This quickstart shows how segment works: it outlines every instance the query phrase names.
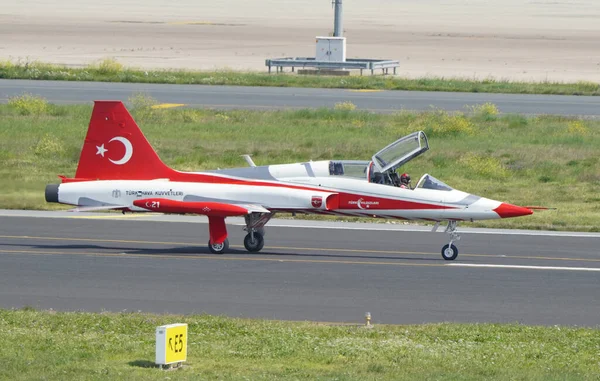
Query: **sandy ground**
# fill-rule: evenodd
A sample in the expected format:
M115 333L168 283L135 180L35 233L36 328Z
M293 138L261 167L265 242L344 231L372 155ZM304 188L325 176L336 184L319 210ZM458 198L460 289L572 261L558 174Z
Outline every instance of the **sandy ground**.
M110 56L127 65L148 68L230 69L266 71L264 61L268 58L315 55L315 35L329 35L333 28L333 11L330 0L177 0L116 1L78 0L0 0L0 60L27 61L38 60L79 67ZM600 81L600 1L594 0L362 0L345 0L344 5L344 26L349 58L376 58L401 60L399 75L411 77L433 76L546 81Z

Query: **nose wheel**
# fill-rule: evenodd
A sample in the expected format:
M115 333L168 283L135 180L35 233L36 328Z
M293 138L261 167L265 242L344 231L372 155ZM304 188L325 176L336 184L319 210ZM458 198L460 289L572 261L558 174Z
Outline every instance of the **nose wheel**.
M444 260L455 260L458 255L458 250L456 246L452 244L446 244L442 249L441 253Z
M458 251L457 247L452 242L460 240L460 235L456 231L457 225L457 221L448 221L448 225L445 230L446 233L450 235L451 238L449 244L443 246L441 253L444 260L455 260L458 255Z

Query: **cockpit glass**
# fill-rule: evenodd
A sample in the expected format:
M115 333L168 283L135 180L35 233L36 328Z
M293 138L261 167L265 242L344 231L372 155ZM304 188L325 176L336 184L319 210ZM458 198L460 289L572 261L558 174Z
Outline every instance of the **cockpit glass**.
M353 177L358 178L366 178L366 172L368 164L360 163L344 163L344 168L345 176Z
M393 170L397 168L428 150L429 146L424 132L420 131L405 136L390 144L375 154L372 159L376 166L378 172L385 172L391 169Z
M367 161L346 161L329 161L329 175L339 176L354 177L352 178L366 179L367 172L367 168L370 162Z
M454 189L443 182L427 174L425 174L419 181L417 185L418 188L445 191L450 191Z
M390 163L411 153L416 149L420 149L418 139L414 138L403 142L397 142L386 150L377 155L376 158L381 167L385 167Z

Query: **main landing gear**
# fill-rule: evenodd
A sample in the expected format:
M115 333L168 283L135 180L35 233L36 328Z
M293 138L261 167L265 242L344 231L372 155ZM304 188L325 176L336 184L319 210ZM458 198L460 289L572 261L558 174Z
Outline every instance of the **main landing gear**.
M214 254L224 254L229 248L229 241L230 240L226 239L223 242L219 243L211 243L209 239L209 241L208 246L210 251Z
M244 246L248 252L253 253L261 251L264 246L264 226L275 213L252 213L245 216L246 227L243 228L248 232L244 239ZM229 242L225 222L225 217L209 217L209 228L210 238L208 245L210 252L214 254L223 254L227 252L229 248Z
M244 228L248 233L244 239L244 246L248 252L253 253L259 252L264 246L264 234L265 236L264 228L265 224L273 217L273 213L265 214L253 213L245 216L246 227Z
M244 246L248 252L254 253L255 252L259 252L264 246L264 237L260 233L255 231L252 231L246 235L244 239Z
M452 242L460 240L460 235L456 231L457 225L457 221L448 221L448 224L445 230L446 233L450 235L451 238L449 244L443 246L441 253L444 260L452 260L456 259L458 255L458 251L457 247Z

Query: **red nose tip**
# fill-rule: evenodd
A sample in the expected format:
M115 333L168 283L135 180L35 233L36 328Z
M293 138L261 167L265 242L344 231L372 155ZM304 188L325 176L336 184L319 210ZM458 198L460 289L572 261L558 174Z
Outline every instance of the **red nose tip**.
M533 211L527 208L514 205L506 203L502 203L501 205L493 210L502 218L508 218L529 215L533 214Z

